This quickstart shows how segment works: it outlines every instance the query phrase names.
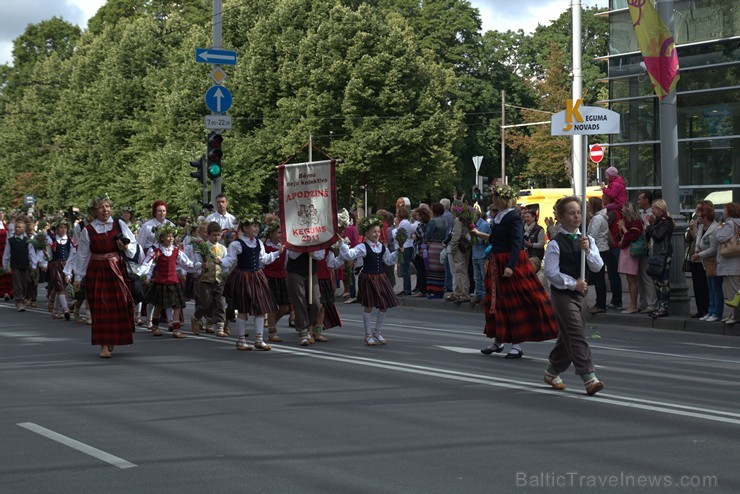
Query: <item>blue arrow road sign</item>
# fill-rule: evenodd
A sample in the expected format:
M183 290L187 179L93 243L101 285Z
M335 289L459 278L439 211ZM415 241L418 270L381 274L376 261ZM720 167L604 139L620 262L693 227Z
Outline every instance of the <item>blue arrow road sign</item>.
M236 51L197 48L195 54L196 58L196 62L226 65L236 65Z
M212 112L219 113L224 113L232 106L232 96L229 90L222 86L212 86L205 94L205 101L207 106Z

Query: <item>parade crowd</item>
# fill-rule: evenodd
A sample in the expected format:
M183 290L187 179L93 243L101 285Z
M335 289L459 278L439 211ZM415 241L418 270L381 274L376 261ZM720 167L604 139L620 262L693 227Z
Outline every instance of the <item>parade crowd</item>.
M330 341L325 331L342 325L336 305L340 286L344 303L359 303L363 308L364 345L375 346L388 344L383 331L387 310L399 304L398 296L443 298L449 303L481 305L485 315L484 334L491 339L482 354L501 353L509 343L506 359L522 358L524 342L555 339L543 380L555 390L567 388L561 376L572 364L590 396L605 386L596 376L584 330L584 315L612 310L661 317L668 315L670 263L684 261L683 269L692 274L698 319L735 324L740 304L740 252L734 252L740 230L740 204L725 204L721 224L711 201L700 201L686 235L686 255L677 257L670 246L674 224L665 202L643 191L635 204L628 201L623 181L615 168L609 167L602 197L588 199L587 235L581 235L581 202L576 196L559 199L544 229L537 222L539 212L516 206L516 191L503 184L491 188L492 205L485 211L456 198L412 207L407 198L398 199L393 212L384 209L358 220L356 213L343 210L337 215L339 230L331 247L307 253L284 247L279 219L275 214L235 216L228 212L228 198L220 193L213 214L188 221L167 219L168 205L159 199L152 204L150 220L138 221L132 209L124 206L114 215L112 202L106 197L95 197L88 203L88 215L65 214L39 220L18 211L0 222L1 267L0 294L7 301L13 298L18 312L36 306L37 284L46 282L51 317L91 325L93 345L99 346L101 358L110 358L116 345L132 345L136 325L146 327L152 336L182 339L186 300L195 300L195 310L189 322L192 334L209 333L222 338L234 335L236 350L271 350L271 344L284 341L278 332L278 321L287 316L301 346ZM589 284L596 290L596 304L587 308L585 298ZM628 282L629 305L623 306L621 274ZM250 316L255 338L248 344L247 320ZM397 266L403 290L394 293ZM586 256L586 277L581 274L581 252ZM612 298L607 305L607 276Z

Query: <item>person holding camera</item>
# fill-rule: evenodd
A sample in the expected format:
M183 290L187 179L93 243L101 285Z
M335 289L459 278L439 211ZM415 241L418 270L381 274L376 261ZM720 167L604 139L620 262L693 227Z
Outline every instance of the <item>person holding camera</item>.
M134 255L135 251L135 239L133 234L123 221L113 219L111 215L112 207L111 201L107 195L94 197L87 205L94 220L80 232L75 271L85 280L87 289L87 301L92 314L92 333L91 344L100 346L100 358L110 358L115 345L133 345L134 320L133 313L133 300L126 281L126 270L122 254ZM81 280L75 280L74 285L75 290L79 290Z

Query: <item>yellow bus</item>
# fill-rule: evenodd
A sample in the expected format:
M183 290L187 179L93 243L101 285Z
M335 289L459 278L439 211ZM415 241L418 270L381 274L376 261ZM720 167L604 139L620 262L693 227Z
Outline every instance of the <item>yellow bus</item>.
M573 188L538 188L536 189L527 189L519 191L519 196L517 200L517 205L521 207L525 207L534 213L539 225L546 229L546 225L544 221L545 217L554 217L553 209L557 200L573 194ZM602 197L602 190L600 186L591 186L586 189L586 197Z

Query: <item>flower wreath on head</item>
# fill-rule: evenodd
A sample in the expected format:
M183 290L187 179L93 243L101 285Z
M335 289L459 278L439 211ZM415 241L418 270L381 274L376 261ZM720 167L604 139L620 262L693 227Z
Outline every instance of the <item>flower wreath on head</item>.
M180 230L176 226L170 223L166 223L163 225L153 227L151 231L155 234L155 238L159 240L164 236L171 234L175 237L179 236Z
M280 222L278 221L271 221L266 224L264 231L264 236L266 239L274 232L280 228Z
M55 221L51 222L50 227L50 231L55 232L61 226L66 226L69 231L70 225L69 221L65 218L63 218Z
M259 215L255 214L250 214L244 213L237 216L238 222L239 227L247 225L256 224L261 225L261 221Z
M88 201L87 205L87 209L92 215L95 209L103 202L107 202L111 203L112 201L107 193L103 195L97 195L93 197Z
M358 225L358 231L361 235L365 235L365 234L370 228L375 226L382 227L384 221L379 217L375 215L370 215L372 216L367 216L361 219Z
M492 193L505 201L510 201L518 196L518 192L510 186L505 184L495 184L491 186L491 191Z

